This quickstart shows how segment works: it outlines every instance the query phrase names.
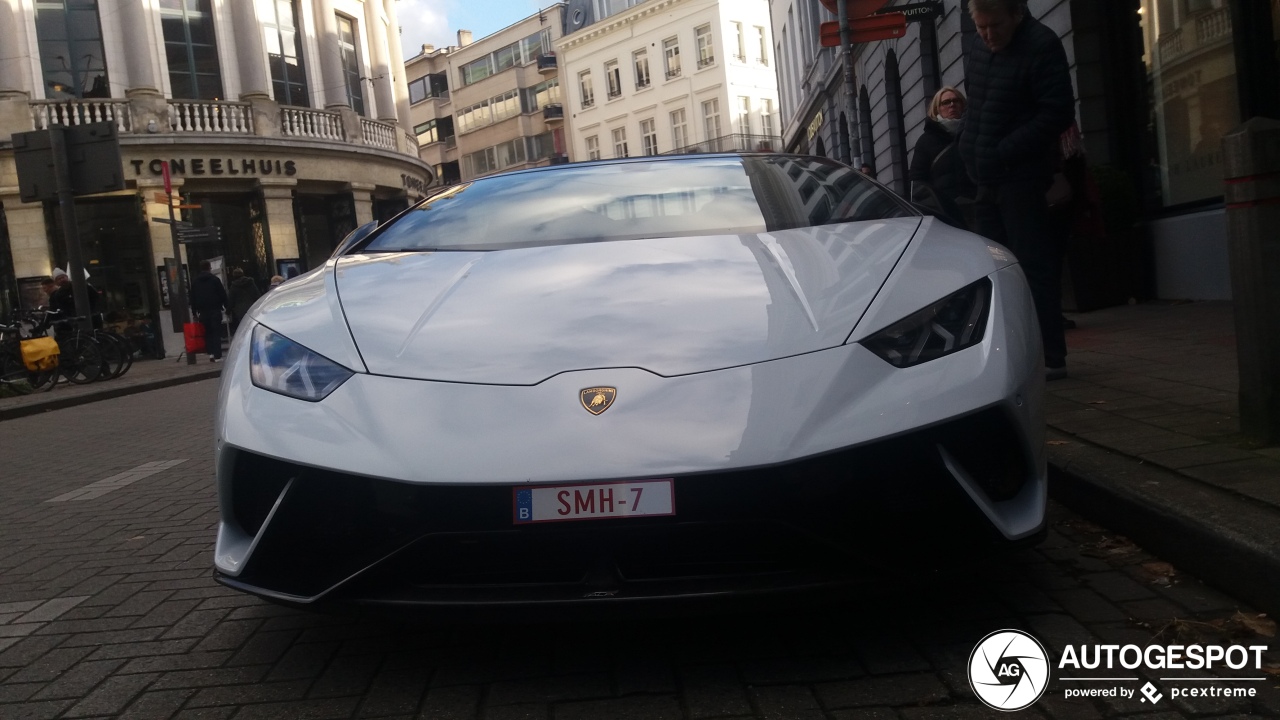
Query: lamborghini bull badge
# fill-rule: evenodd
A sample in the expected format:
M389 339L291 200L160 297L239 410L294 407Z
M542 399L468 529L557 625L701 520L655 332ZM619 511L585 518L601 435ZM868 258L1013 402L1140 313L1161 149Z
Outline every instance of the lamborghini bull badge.
M580 400L584 408L594 415L599 415L608 409L613 403L616 397L617 391L615 387L594 387L580 390Z

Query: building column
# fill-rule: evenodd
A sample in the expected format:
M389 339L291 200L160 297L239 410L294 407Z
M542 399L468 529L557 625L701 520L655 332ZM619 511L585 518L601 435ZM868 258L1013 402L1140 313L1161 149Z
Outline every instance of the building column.
M347 183L353 197L356 223L357 227L364 225L374 219L372 210L373 202L372 193L376 186L370 183Z
M162 178L137 178L137 189L142 199L146 222L149 230L153 272L158 274L155 282L159 282L158 273L155 269L164 267L166 258L172 258L174 254L172 229L168 224L156 223L153 219L169 220L170 212L165 203L156 201L157 192L163 194L164 188ZM169 287L170 307L166 308L162 305L158 308L159 324L156 334L162 345L166 357L177 357L186 350L182 331L175 332L173 313L175 287ZM177 176L172 179L174 197L180 196L184 178ZM187 264L186 247L179 245L179 265ZM194 279L196 273L188 267L188 279ZM161 289L157 286L157 298Z
M314 0L317 30L319 34L318 43L320 49L321 71L324 87L324 100L326 109L335 109L341 107L349 107L346 90L346 82L341 59L341 52L335 10L331 0Z
M49 276L52 270L51 251L42 203L21 203L17 186L0 188L0 203L4 209L10 241L10 246L15 277Z
M128 81L127 96L132 97L139 95L161 95L160 86L152 59L158 56L152 32L154 19L142 0L119 0L120 24L123 34Z
M369 44L372 66L370 73L373 79L375 101L378 119L392 123L396 123L394 99L392 89L392 74L388 58L388 40L387 25L383 20L383 13L379 11L382 3L372 2L364 2L364 22L366 29L365 35Z
M263 178L258 181L263 196L268 234L270 240L272 257L278 260L285 259L300 258L297 230L295 222L294 199L296 180L287 179Z
M257 16L257 2L244 2L242 7L238 7L232 14L239 68L239 77L241 88L240 99L271 97L271 86L262 27Z
M14 98L25 100L30 98L30 81L25 68L29 54L18 3L0 1L0 49L0 90L0 100Z
M393 88L398 123L401 128L407 131L411 128L409 95L405 73L405 63L403 55L397 9L396 0L382 0L388 23L386 33L389 58L394 77Z

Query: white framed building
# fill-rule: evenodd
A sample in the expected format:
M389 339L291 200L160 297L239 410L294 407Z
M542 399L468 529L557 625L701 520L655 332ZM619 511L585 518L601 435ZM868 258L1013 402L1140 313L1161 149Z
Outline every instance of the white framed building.
M572 160L583 160L669 153L779 150L776 77L773 68L773 48L767 0L643 0L570 0L567 6L567 34L556 43Z
M163 193L162 167L168 163L181 220L222 228L222 242L183 246L180 260L189 265L220 258L224 267L238 267L263 284L275 273L311 269L324 261L349 230L375 218L387 218L418 197L432 181L432 169L418 159L418 147L408 125L409 106L395 0L38 0L0 3L0 314L46 301L38 283L56 267L66 267L66 252L55 202L21 203L12 142L15 133L101 121L113 122L119 133L126 189L77 200L82 249L93 283L105 292L107 314L123 322L150 321L172 355L182 339L171 333L169 302L159 272L174 254L169 226L151 221L169 219Z

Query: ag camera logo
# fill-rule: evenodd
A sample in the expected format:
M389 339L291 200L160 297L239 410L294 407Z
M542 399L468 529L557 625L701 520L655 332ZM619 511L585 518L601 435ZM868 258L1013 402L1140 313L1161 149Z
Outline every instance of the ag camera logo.
M1025 709L1039 700L1047 689L1050 671L1048 654L1038 640L1026 633L1017 630L1005 629L990 633L975 646L969 661L969 678L971 689L984 704L996 710L1011 712Z

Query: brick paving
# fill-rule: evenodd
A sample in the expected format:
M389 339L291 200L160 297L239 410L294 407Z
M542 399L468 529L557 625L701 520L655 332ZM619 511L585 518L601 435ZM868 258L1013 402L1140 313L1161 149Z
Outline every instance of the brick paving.
M968 687L966 666L975 642L996 628L1025 628L1057 654L1067 644L1177 642L1269 643L1267 619L1137 547L1055 506L1052 533L1040 547L958 577L876 589L832 606L749 613L703 613L669 618L624 616L593 620L399 622L387 619L307 614L238 594L212 583L210 566L217 517L210 459L215 381L206 381L0 422L4 467L0 513L0 718L536 718L543 720L614 718L906 719L992 717ZM1280 716L1280 684L1272 674L1253 700L1171 700L1168 684L1140 670L1167 694L1157 706L1135 700L1066 700L1061 679L1025 715L1057 719L1136 715L1146 718ZM89 487L105 491L50 502Z

